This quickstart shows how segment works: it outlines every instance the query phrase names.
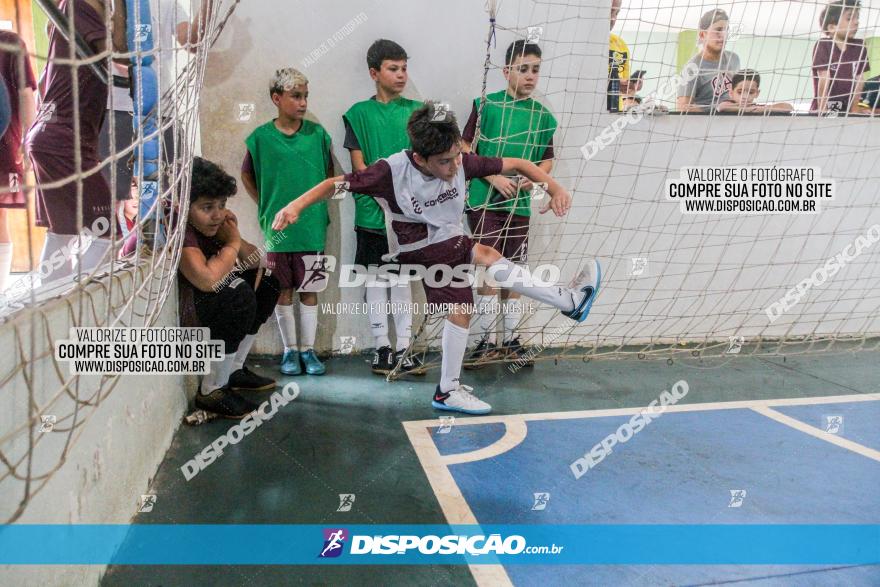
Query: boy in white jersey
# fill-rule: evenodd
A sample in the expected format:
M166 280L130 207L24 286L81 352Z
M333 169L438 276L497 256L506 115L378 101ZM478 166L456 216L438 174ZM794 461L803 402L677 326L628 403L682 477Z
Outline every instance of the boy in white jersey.
M461 136L454 115L429 102L411 115L407 128L413 148L380 160L363 170L323 181L278 212L272 227L278 231L295 222L307 206L333 196L335 182L345 181L349 190L374 197L385 213L389 250L399 263L429 267L441 265L454 270L475 264L487 267L489 276L513 291L555 307L579 323L585 319L597 294L600 282L600 268L596 261L589 262L569 287L538 286L526 268L516 265L492 248L474 243L465 233L462 225L466 180L500 174L520 174L532 181L548 184L549 201L541 213L551 210L558 216L566 215L572 202L569 192L533 163L523 159L483 157L461 151ZM491 406L473 395L471 388L460 383L459 378L468 338L470 320L474 310L472 289L468 280L454 279L450 284L435 287L424 281L427 303L451 306L443 331L441 379L435 391L432 404L437 409L474 414L489 414Z

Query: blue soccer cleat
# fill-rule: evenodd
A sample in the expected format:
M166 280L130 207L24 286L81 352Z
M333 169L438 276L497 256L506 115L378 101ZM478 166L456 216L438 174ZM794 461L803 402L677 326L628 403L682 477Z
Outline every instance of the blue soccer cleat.
M285 349L280 368L281 373L288 375L301 375L303 372L302 365L300 359L300 354L297 350L291 349Z
M319 360L314 350L312 348L307 351L300 353L301 360L305 367L305 372L310 375L324 375L326 371L325 365Z
M585 266L574 280L570 286L574 298L582 293L582 298L576 302L575 308L571 311L567 312L562 312L562 314L578 322L582 322L586 319L595 300L599 290L601 279L601 267L598 260L592 260Z

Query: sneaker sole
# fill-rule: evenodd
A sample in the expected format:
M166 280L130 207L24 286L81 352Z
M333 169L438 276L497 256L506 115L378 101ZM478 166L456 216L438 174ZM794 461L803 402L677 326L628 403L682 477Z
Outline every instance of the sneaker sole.
M229 388L235 391L267 391L278 387L277 383L269 384L263 386L250 388L244 387L231 387Z
M194 404L197 409L203 410L210 413L215 415L219 418L237 420L241 420L250 414L254 413L256 409L240 416L223 414L212 410L205 407L199 406L198 404Z
M225 419L237 420L241 420L245 418L247 416L253 413L253 411L240 416L225 415L214 412L218 417Z
M481 410L468 410L463 408L459 408L451 407L445 404L432 400L432 406L436 409L461 413L472 415L483 415L487 414L491 412L491 407Z

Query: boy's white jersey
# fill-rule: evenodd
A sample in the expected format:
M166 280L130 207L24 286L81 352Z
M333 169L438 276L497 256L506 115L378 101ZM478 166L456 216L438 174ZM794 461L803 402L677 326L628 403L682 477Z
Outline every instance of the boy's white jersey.
M414 250L465 234L462 222L465 203L466 185L464 165L460 165L451 183L436 177L425 175L413 165L407 153L403 151L385 158L391 170L395 199L402 213L393 212L383 199L376 200L384 209L390 251L394 254ZM427 228L427 235L421 240L405 244L398 244L394 225L394 221L399 222L424 224Z

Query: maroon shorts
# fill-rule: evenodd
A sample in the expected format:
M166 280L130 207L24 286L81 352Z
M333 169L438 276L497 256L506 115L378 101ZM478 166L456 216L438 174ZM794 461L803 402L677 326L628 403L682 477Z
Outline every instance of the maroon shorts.
M314 251L307 252L267 252L267 266L278 281L282 289L295 289L301 292L319 292L325 290L328 283L328 273L325 263L326 259L322 252Z
M38 185L69 179L64 185L50 189L38 188L36 202L36 225L48 228L51 233L69 235L78 234L77 225L77 182L72 177L76 175L73 156L65 157L31 150L30 156ZM82 227L91 228L97 219L104 218L108 225L115 217L112 197L106 179L97 171L82 179ZM82 166L83 170L92 170L100 164L97 160L83 159Z
M482 210L467 210L468 223L476 242L490 247L501 253L504 257L518 264L523 264L527 262L527 257L529 217L506 212Z
M447 265L453 268L462 265L468 265L472 263L473 249L473 240L466 236L461 236L432 244L415 251L398 254L397 258L400 264L410 264L421 265L427 268L436 265ZM473 293L471 285L467 281L455 280L451 284L439 287L433 287L425 280L423 284L428 304L462 304L473 305Z

